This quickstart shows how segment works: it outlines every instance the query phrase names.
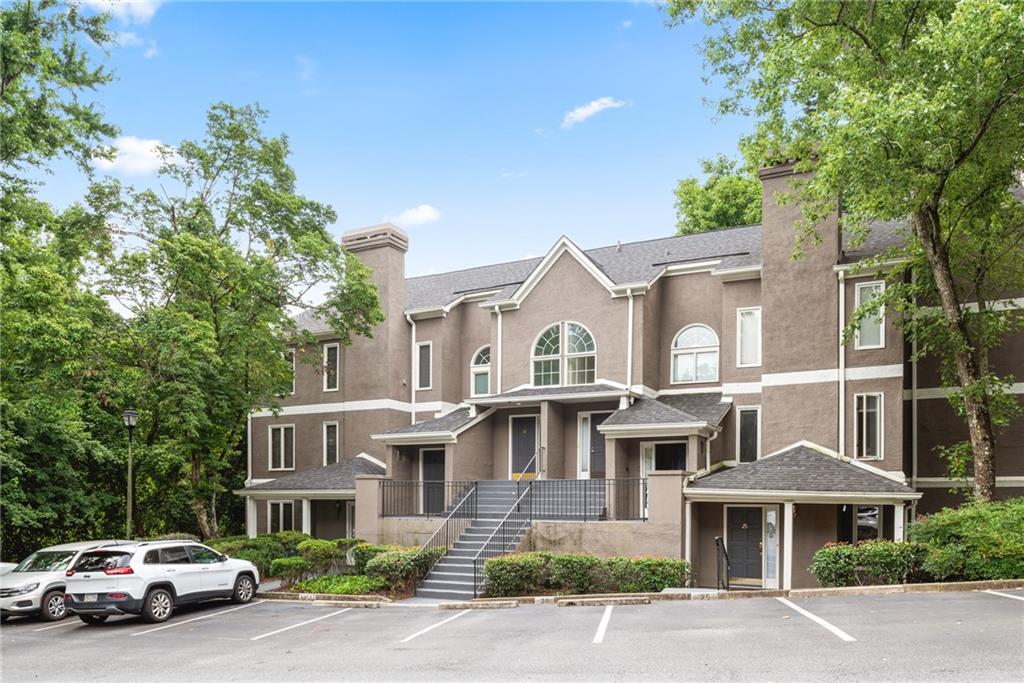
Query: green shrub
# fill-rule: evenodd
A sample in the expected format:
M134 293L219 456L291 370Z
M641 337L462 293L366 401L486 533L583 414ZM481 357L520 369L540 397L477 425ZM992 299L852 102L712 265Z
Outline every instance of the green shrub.
M969 503L955 509L945 509L914 522L909 529L911 539L925 547L925 556L921 566L937 580L976 580L1024 578L1024 497L1001 501Z
M659 592L669 587L685 587L691 578L689 564L683 560L664 558L636 558L614 557L603 561L609 583L609 590L626 593L639 592Z
M357 538L342 538L334 540L340 552L344 554L356 546L362 544L366 544L365 540Z
M208 544L211 548L235 558L247 560L254 563L262 575L273 575L272 566L273 560L280 558L293 557L298 555L298 545L304 541L311 540L309 536L300 532L291 531L260 535L255 538L250 538L246 536L234 536L211 540Z
M281 544L284 549L286 557L294 556L298 555L298 545L304 541L312 538L308 535L298 531L283 531L274 533L269 535L277 540Z
M314 571L320 574L328 572L342 555L336 542L327 540L307 539L298 544L297 549L301 557L311 564Z
M374 555L366 564L366 575L373 577L385 578L391 587L396 588L404 586L412 580L415 574L414 551L406 550L391 550Z
M201 540L197 535L186 532L171 532L144 539L150 541L157 541L180 540L194 541L198 542Z
M553 554L547 562L547 585L560 592L577 593L589 593L601 590L607 590L607 584L602 587L598 571L602 563L601 559L595 556L581 553Z
M350 575L348 576L326 576L302 581L294 585L293 589L300 592L317 593L324 593L340 595L362 595L385 591L390 587L386 579L379 577L371 577L363 575Z
M488 595L498 597L525 595L538 592L545 587L548 555L539 553L517 553L489 559L484 564L484 583L485 591Z
M857 559L855 546L847 543L829 543L814 553L809 570L815 577L820 586L848 586L857 584Z
M208 544L210 547L231 557L236 557L238 552L242 551L245 546L245 541L241 540L232 540L230 541L212 542Z
M270 573L280 578L287 585L293 584L309 576L313 569L308 561L300 557L275 558L271 563Z
M366 565L375 556L385 552L400 549L401 546L362 543L354 546L351 551L353 555L356 574L362 574L366 573Z

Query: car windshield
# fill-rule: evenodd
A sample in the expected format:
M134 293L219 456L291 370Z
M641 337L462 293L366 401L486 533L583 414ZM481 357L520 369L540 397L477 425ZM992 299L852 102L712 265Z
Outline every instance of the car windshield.
M64 570L75 554L75 551L37 551L26 558L13 569L12 572L48 572Z

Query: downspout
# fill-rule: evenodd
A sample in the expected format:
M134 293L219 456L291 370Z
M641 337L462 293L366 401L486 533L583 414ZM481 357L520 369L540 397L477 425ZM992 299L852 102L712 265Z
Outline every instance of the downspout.
M411 327L410 364L411 371L410 376L410 424L416 424L416 368L416 344L417 340L416 333L416 323L409 314L405 314L405 318Z
M496 345L496 353L494 354L495 374L495 394L500 394L502 390L502 313L500 307L496 305L494 308L497 318Z
M627 356L627 374L626 379L627 391L632 391L633 381L633 348L634 326L634 299L632 289L627 289L628 305L628 317Z
M706 450L705 454L706 466L706 470L710 472L711 466L711 442L719 437L720 431L714 431L711 437L706 440Z
M918 373L917 352L918 348L916 336L912 339L911 350L912 354L911 367L911 402L912 458L911 487L916 489L918 474ZM911 519L916 518L917 500L911 502ZM916 280L913 270L911 275L912 283ZM914 301L916 305L916 296Z
M843 340L846 319L845 310L845 271L839 270L838 275L839 286L838 305L839 328L838 341L838 444L837 452L841 455L845 455L845 385L846 381L845 372L846 359L845 354L846 349Z

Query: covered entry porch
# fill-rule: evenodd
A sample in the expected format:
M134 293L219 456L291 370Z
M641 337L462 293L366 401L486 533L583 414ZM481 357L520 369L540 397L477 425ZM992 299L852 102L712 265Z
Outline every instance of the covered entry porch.
M692 564L698 586L719 587L724 576L729 587L780 589L815 587L817 582L808 570L813 554L827 543L863 541L873 539L904 540L908 503L921 497L904 483L902 476L847 459L821 447L805 441L751 463L723 468L690 479L684 489L684 555Z

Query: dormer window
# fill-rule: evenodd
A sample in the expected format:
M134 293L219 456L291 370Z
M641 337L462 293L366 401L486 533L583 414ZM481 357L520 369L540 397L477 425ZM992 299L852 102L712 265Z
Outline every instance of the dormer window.
M596 345L592 334L583 325L572 322L561 322L552 325L541 332L534 344L532 358L533 386L581 385L594 383L596 379ZM565 366L565 373L563 382L563 361Z
M671 380L673 384L690 383L717 382L719 377L719 339L715 331L705 325L695 324L683 328L674 339L672 347L672 375Z
M490 394L490 377L491 347L488 345L480 348L473 356L470 367L471 389L471 396L484 396Z

